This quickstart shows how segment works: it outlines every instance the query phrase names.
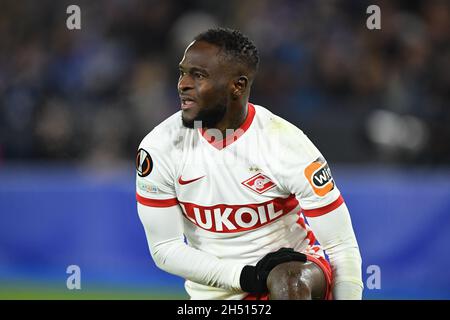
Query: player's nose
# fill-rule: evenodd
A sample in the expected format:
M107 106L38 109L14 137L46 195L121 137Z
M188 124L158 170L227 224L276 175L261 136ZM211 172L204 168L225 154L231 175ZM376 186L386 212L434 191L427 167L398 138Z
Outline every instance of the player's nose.
M187 75L183 75L185 76L181 76L178 82L178 90L181 94L181 92L185 92L190 89L192 89L194 85L192 79Z

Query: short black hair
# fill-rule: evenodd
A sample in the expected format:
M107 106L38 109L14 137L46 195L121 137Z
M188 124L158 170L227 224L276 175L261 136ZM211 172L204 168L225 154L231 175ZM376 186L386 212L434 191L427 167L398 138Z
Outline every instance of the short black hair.
M231 56L237 59L247 67L252 74L257 73L259 62L259 56L257 48L250 39L239 31L226 28L213 28L199 34L193 39L196 41L204 41L217 46L226 54Z

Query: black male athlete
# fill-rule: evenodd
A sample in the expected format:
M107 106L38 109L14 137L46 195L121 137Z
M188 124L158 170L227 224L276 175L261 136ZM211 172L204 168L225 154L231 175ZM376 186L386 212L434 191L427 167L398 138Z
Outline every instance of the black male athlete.
M158 267L186 279L185 288L192 299L362 299L361 259L348 210L323 156L301 130L263 107L249 102L250 89L257 72L259 60L257 49L249 39L238 31L226 29L211 29L197 36L187 48L179 65L180 75L177 85L182 109L152 130L142 141L136 156L138 213L144 226L151 254Z

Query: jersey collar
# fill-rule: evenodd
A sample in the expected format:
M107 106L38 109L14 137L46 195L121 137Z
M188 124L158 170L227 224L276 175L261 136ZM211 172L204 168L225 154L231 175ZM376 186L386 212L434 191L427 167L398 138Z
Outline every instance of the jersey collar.
M253 104L249 103L248 102L247 115L245 120L239 128L235 130L234 134L228 136L223 139L219 140L215 140L215 137L208 135L207 131L202 128L199 128L200 133L206 141L219 150L221 150L234 142L238 139L248 130L252 123L255 115L255 108Z

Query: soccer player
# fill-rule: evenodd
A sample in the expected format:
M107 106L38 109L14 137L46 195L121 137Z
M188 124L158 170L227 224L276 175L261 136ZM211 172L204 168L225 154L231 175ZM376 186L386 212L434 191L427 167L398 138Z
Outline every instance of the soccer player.
M238 31L218 28L199 34L187 48L179 65L178 90L182 109L152 130L141 142L136 156L138 213L145 230L151 255L159 268L186 279L185 288L192 299L361 299L363 285L361 279L361 259L348 210L323 156L300 129L261 106L249 102L250 89L257 72L259 60L257 49L249 39Z

